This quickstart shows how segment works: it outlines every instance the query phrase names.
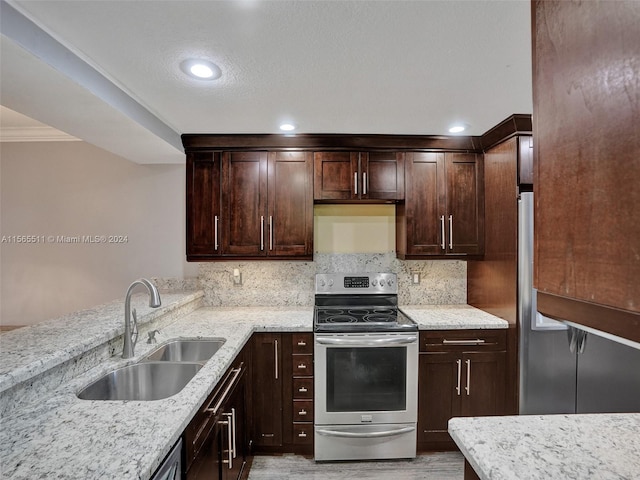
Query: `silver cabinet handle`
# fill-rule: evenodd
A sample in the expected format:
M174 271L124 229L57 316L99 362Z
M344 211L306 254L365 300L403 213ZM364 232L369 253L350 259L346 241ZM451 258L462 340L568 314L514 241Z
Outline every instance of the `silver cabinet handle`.
M485 343L484 339L454 340L443 339L441 344L448 345L480 345Z
M316 430L317 433L321 435L348 438L376 438L400 435L402 434L411 432L415 430L415 427L405 427L393 430L377 432L362 433L352 432L321 429Z
M461 361L459 358L456 362L457 366L457 381L456 392L459 397L461 393Z
M355 195L358 195L358 174L356 171L354 174L354 191Z
M273 250L273 217L271 216L269 216L269 249L272 250Z
M233 468L233 457L232 444L233 440L232 427L232 415L233 414L229 413L222 414L227 417L227 421L219 422L227 427L227 440L228 444L227 455L227 459L222 462L228 464L228 468L231 469Z
M365 171L363 174L363 195L366 195L367 193L367 175Z
M300 393L304 393L308 392L308 389L305 387L300 387L299 390Z
M218 241L218 227L219 217L216 215L214 218L214 249L217 250L218 250L219 246Z
M260 250L263 251L264 249L264 216L261 216L261 230L260 237L261 235L260 242Z
M466 360L467 370L467 375L465 391L466 391L466 395L469 396L470 394L470 390L471 370L471 362L470 360Z
M236 442L236 412L235 408L232 408L231 414L232 424L232 457L235 458L237 457Z
M305 346L307 345L305 341L298 341L297 344L299 346Z
M299 438L306 438L307 436L306 432L305 431L301 431L298 435Z
M307 415L307 411L303 409L299 411L298 414L302 416L305 415Z
M236 380L242 371L242 367L236 368L238 369L233 369L227 378L232 375L233 375L232 379L228 383L223 393L218 400L214 407L205 409L205 412L214 414L215 415L224 401L226 400L229 393L232 388L235 384Z
M276 340L274 340L274 355L275 373L275 377L276 381L279 377L278 376L278 341Z
M305 369L307 368L306 364L301 364L303 363L299 364L297 368L300 369Z
M323 345L332 345L355 346L379 346L390 345L409 344L417 341L417 336L410 336L406 337L359 340L355 339L329 338L323 338L321 337L316 339L317 343Z
M440 215L441 227L441 249L444 250L445 250L445 218L443 214L441 217Z
M449 249L452 250L453 250L453 229L452 225L453 221L452 219L452 215L449 215Z

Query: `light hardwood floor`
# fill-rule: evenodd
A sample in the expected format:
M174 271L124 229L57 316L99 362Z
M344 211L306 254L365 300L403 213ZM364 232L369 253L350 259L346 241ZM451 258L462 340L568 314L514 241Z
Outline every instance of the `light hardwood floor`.
M437 453L423 454L412 460L383 461L369 462L343 462L317 463L310 459L300 456L293 455L275 456L255 456L249 475L249 480L342 480L350 479L371 480L464 480L464 457L458 452L439 452Z

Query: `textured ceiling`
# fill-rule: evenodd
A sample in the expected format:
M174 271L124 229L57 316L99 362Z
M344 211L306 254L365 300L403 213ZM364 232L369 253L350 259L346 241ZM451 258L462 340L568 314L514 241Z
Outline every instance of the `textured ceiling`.
M9 1L13 7L129 95L175 133L277 133L281 120L294 121L300 133L444 134L451 123L459 120L472 126L467 134L480 135L513 113L532 113L531 80L530 10L529 1L151 1L28 1ZM184 157L171 142L109 101L94 95L86 85L79 87L74 77L42 63L48 60L19 51L21 47L2 36L2 104L135 161L154 162L139 150L158 148L157 162L179 161ZM179 68L180 61L190 57L206 57L219 65L223 73L219 80L210 82L188 79ZM38 81L14 71L22 63L39 76ZM99 142L103 124L107 141ZM120 138L130 131L136 138Z

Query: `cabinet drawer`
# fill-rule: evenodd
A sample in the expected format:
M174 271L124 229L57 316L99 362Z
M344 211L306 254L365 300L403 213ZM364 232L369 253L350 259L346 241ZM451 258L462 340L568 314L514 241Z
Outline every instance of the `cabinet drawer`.
M293 422L293 444L302 445L308 445L313 443L313 423L303 423Z
M292 354L313 354L313 334L307 333L294 333L291 335L292 345Z
M313 421L314 405L312 400L293 400L293 422L309 422Z
M292 368L293 376L313 376L313 355L306 355L292 355Z
M490 330L482 329L477 329L473 330L420 331L420 352L451 352L474 351L500 351L506 349L506 329L494 329Z
M293 378L293 399L313 399L313 390L314 378Z

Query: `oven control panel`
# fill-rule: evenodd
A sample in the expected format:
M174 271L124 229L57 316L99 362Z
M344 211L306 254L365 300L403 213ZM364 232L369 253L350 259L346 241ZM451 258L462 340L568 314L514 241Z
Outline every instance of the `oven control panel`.
M316 274L315 287L315 294L397 294L397 277L395 273L357 273L355 274Z

